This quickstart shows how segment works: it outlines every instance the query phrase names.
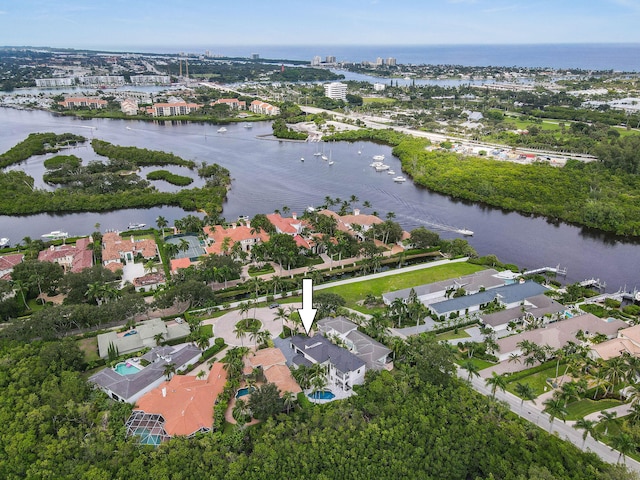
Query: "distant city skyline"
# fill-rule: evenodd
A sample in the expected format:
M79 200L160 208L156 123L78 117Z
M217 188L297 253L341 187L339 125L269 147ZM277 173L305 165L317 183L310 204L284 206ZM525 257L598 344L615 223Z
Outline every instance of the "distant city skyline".
M596 43L640 43L640 0L539 0L535 1L513 0L363 0L308 2L247 0L238 5L232 2L193 2L186 5L179 2L113 0L108 2L22 0L11 2L0 0L0 45L124 50L137 48L143 52L164 47L181 48L196 47L224 54L224 46L289 45L428 45L495 44Z

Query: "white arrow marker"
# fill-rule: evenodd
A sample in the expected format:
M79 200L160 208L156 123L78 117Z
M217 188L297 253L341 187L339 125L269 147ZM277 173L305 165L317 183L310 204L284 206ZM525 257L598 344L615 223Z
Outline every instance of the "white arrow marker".
M311 278L302 278L302 309L298 309L298 312L302 321L302 323L307 335L308 335L316 315L316 309L312 308L313 302L313 284Z

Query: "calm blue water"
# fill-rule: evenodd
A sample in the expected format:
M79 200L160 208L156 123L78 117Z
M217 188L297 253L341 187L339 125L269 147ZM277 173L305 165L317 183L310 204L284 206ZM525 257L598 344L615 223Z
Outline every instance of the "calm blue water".
M115 368L115 372L121 375L131 375L136 374L140 372L140 369L132 365L124 363L118 363Z
M328 390L324 390L322 391L317 391L308 395L308 397L313 399L320 400L330 400L334 398L335 398L335 394Z
M240 389L239 389L237 393L236 394L236 398L240 398L240 397L248 395L254 391L255 389L256 388L251 388L251 391L248 387L244 387Z
M335 56L338 61L358 62L363 61L373 61L378 57L386 58L393 57L401 64L448 64L470 66L503 66L573 68L605 70L640 71L640 44L628 44L554 44L522 45L457 45L359 46L324 46L320 45L290 46L267 45L257 46L196 46L168 48L164 47L132 47L128 51L167 53L189 52L202 53L208 49L213 55L248 57L253 53L258 53L261 58L299 60L310 60L316 55L322 57ZM114 51L123 51L118 48Z

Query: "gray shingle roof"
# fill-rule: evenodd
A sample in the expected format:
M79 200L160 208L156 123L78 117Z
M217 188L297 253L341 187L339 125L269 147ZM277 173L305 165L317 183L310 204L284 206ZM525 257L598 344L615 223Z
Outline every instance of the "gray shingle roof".
M291 338L291 343L308 357L312 358L315 363L323 363L329 361L339 370L343 372L355 371L365 365L365 362L347 350L331 343L328 339L320 335L316 335L312 337L295 336Z
M522 283L516 283L495 288L474 294L459 297L431 304L430 307L438 314L442 314L454 311L463 311L468 308L483 304L489 303L498 296L499 300L505 304L509 304L521 301L526 298L535 296L543 293L547 288L533 281L529 281Z
M88 380L115 393L120 397L126 400L130 399L156 381L164 376L164 369L166 364L174 363L177 369L184 367L187 362L201 353L201 350L191 344L187 344L174 347L160 347L149 352L142 358L153 362L144 368L138 373L131 375L121 375L117 373L111 368L106 368L95 374ZM158 357L158 354L167 357L170 355L170 361Z
M475 292L481 287L488 289L504 285L504 280L495 276L498 272L494 269L487 269L472 274L453 279L449 279L424 285L413 287L418 297L436 292L444 291L450 288L457 288L461 287L468 291ZM408 288L383 294L384 301L392 302L396 298L407 299L412 288Z

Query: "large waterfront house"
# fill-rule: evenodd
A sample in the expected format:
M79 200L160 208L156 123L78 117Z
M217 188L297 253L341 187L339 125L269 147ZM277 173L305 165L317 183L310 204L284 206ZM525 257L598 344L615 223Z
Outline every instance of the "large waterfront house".
M365 362L367 370L390 370L394 367L391 356L392 351L388 348L357 329L357 325L342 316L324 318L318 321L317 325L320 333L330 339L335 339L338 343L346 348L352 353Z
M362 214L359 209L354 209L353 214L341 215L329 209L324 209L318 212L320 214L332 217L336 220L336 225L337 229L357 238L358 240L363 241L365 240L364 233L377 224L382 224L383 222L380 218L374 215L366 214Z
M161 117L183 115L187 115L201 108L202 105L194 103L190 103L181 101L170 103L155 103L150 107L147 108L147 113L152 115L155 117Z
M628 326L625 322L616 319L611 321L597 317L592 314L588 313L546 325L542 328L538 328L502 338L497 340L499 361L504 361L509 359L511 355L519 355L523 353L520 342L524 340L535 343L540 346L548 345L555 350L561 348L569 342L580 343L578 332L582 332L587 335L603 334L610 338L615 337L620 329Z
M251 102L249 109L251 111L258 114L271 115L280 115L280 108L265 102L259 100L255 100Z
M210 432L213 426L213 408L227 381L227 373L222 363L217 362L213 364L206 380L202 380L190 375L175 375L168 381L164 381L154 389L139 398L133 411L126 423L127 436L138 436L142 444L156 445L175 436L185 436L189 438L199 433Z
M241 101L236 98L226 98L222 99L219 99L215 101L210 103L211 106L220 104L227 105L230 110L246 110L246 101Z
M321 334L310 337L296 335L290 339L291 347L294 351L293 364L297 366L303 365L308 367L314 364L320 364L326 367L327 379L335 387L344 391L351 391L354 385L360 385L364 383L366 365L364 361L349 351L334 344Z
M132 235L129 240L125 240L116 232L107 232L103 235L102 242L102 256L103 266L113 271L122 270L124 264L131 262L139 255L146 260L154 259L158 256L157 246L154 240L150 239L145 239L135 240Z
M71 272L76 273L93 266L93 252L89 245L93 242L92 237L84 237L77 240L75 244L67 244L56 246L51 245L48 249L40 251L38 255L38 260L42 262L47 262L56 263L62 266L65 272Z
M439 317L448 318L455 316L460 316L465 315L485 309L493 302L499 308L509 309L521 306L525 299L542 294L547 290L547 288L533 281L525 281L484 290L470 295L460 296L433 303L426 304L432 315Z
M520 305L488 314L480 313L480 320L483 324L490 327L496 331L506 330L510 323L530 325L539 325L559 320L566 308L564 305L543 294L539 294L532 297L525 298Z
M185 370L188 366L197 362L201 355L201 350L191 344L181 344L176 346L155 347L138 359L131 359L112 368L106 368L91 376L89 380L108 395L112 399L123 402L133 403L148 392L159 386L165 379L165 369L167 365L174 365L176 373ZM142 365L141 359L150 362L146 366Z
M5 280L11 280L11 274L13 271L14 267L20 263L24 260L24 254L11 254L9 255L0 256L0 279Z
M254 230L250 226L234 223L229 227L225 227L221 225L210 226L206 226L202 229L207 236L207 246L205 249L206 253L218 255L229 253L235 243L239 243L243 251L248 252L258 243L269 241L269 235L267 232Z
M385 293L382 296L383 300L386 305L390 305L395 299L400 298L406 303L413 289L419 301L426 305L447 299L455 292L459 289L464 289L465 293L469 295L505 285L505 278L501 277L498 271L493 269L486 269L469 275L404 289Z
M617 337L598 344L592 345L589 354L590 358L606 360L626 354L636 357L640 356L640 324L635 326L620 329L617 333Z

